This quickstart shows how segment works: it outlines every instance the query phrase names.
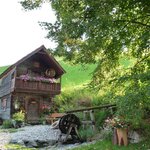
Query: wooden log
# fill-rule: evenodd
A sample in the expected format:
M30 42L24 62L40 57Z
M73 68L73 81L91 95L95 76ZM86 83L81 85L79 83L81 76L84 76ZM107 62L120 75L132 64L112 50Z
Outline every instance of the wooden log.
M111 108L111 109L116 107L116 105L114 104L107 104L109 105L104 105L100 106L90 107L79 109L68 111L66 111L66 113L70 113L79 112L85 111L98 109L107 108Z

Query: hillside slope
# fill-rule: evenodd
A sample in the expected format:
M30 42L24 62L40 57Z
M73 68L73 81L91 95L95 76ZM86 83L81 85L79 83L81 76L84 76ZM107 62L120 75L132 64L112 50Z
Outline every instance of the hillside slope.
M92 72L93 72L96 66L97 65L93 65L95 64L85 66L79 65L72 65L63 61L60 62L60 63L65 70L66 72L67 73L63 75L62 81L62 85L63 89L73 88L73 89L77 88L81 88L85 85L90 82L92 76Z
M3 66L1 67L0 68L0 74L1 74L10 66Z

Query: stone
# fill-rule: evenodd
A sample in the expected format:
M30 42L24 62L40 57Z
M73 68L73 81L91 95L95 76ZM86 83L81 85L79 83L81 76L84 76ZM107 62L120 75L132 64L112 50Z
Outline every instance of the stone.
M18 142L18 140L16 139L11 139L9 143L13 144L17 144Z
M129 139L130 139L130 143L139 143L142 139L140 135L135 131L130 131L128 135Z
M49 141L45 140L46 141L41 140L37 140L36 142L39 148L40 147L45 147L49 146Z
M49 140L48 143L49 146L52 146L56 144L57 142L57 140Z
M25 144L23 140L19 140L18 139L17 144L24 146L25 146Z
M28 141L27 143L26 141L26 146L30 148L37 147L38 147L38 143L37 145L36 141Z

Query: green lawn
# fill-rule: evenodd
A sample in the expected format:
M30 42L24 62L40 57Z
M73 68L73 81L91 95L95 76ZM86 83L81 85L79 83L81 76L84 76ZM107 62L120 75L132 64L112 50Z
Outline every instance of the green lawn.
M81 65L72 65L67 62L61 61L60 62L60 63L65 70L66 72L67 73L63 75L62 81L62 85L63 89L66 89L64 90L71 88L78 88L82 87L87 84L91 80L92 76L92 72L93 72L96 66L96 64L92 64L84 66L84 67Z
M78 148L72 149L75 150L149 150L150 148L150 141L146 141L136 144L130 144L127 146L122 146L114 145L110 142L112 141L105 140L103 141L99 141L94 144L91 144L86 146L82 146Z

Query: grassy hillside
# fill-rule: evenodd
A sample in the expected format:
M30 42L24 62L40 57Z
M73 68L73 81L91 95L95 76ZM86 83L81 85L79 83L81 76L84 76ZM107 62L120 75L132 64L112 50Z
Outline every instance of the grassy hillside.
M4 67L0 67L0 74L1 74L10 66L2 66Z
M87 84L91 80L92 74L92 73L96 67L96 64L89 64L83 67L82 65L72 65L68 62L64 62L62 59L58 58L57 59L64 69L65 69L66 73L66 74L63 75L62 81L62 85L63 89L73 88L73 89L78 87L78 88L82 87ZM120 64L121 65L125 68L127 68L131 66L132 65L133 65L134 60L130 60L126 58L122 58L119 60Z
M67 62L61 61L59 61L62 66L65 70L66 72L63 76L62 81L62 85L63 89L67 89L71 88L75 89L76 88L81 88L85 85L90 81L92 76L92 72L93 72L96 66L96 65L93 64L84 66L84 67L81 65L72 65Z

